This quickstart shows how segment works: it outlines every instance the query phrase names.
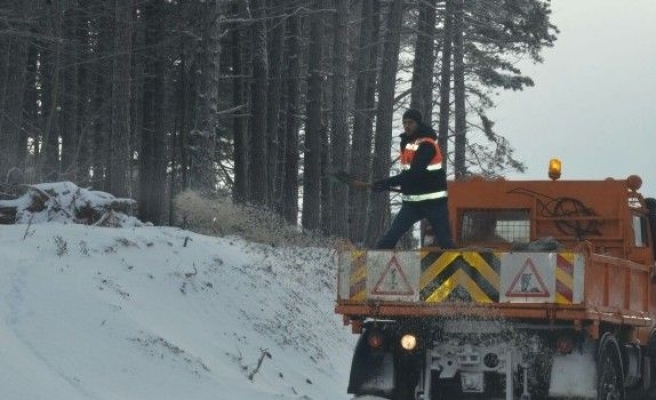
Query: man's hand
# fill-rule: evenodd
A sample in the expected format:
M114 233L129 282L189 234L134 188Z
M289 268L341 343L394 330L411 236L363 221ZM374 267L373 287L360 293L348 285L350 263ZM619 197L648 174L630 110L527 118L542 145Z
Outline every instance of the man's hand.
M388 180L381 180L373 182L372 187L372 191L377 192L381 192L385 191L389 189L389 185L387 181Z
M400 148L402 152L410 141L409 135L405 133L403 133L399 135L400 139Z

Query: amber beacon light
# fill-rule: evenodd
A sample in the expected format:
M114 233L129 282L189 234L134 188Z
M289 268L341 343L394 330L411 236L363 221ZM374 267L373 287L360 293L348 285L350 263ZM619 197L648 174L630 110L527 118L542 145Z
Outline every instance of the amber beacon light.
M554 158L549 161L549 168L548 172L549 178L553 179L551 180L556 180L560 178L561 174L562 162L558 159Z

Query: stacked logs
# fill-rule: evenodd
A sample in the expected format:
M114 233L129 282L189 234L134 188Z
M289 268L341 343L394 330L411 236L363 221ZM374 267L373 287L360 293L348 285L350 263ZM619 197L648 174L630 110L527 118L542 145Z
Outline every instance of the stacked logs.
M0 192L0 224L14 224L38 222L48 222L52 221L106 226L115 225L117 215L133 216L136 210L136 201L131 199L117 198L108 193L81 188L70 182L59 182L57 183L46 183L31 185L16 185L12 187L6 186Z

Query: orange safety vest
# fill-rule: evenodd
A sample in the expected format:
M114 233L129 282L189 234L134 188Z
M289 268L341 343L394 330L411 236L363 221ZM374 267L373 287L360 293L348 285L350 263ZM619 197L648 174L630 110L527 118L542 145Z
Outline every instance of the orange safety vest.
M435 149L435 154L428 164L420 181L409 184L402 188L403 195L402 197L403 201L419 201L437 199L447 197L446 178L443 168L441 151L438 144L434 139L426 137L421 137L407 144L401 154L401 170L409 170L417 150L422 143L427 142L433 145Z

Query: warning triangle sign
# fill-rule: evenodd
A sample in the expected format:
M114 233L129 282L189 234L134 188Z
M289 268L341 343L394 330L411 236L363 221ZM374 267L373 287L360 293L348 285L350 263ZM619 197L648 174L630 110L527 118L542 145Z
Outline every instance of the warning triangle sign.
M550 294L542 278L538 272L531 258L527 258L527 259L523 266L513 280L506 294L507 297L550 297Z
M396 254L394 253L387 266L376 283L371 293L377 295L413 295L414 292L397 258Z

